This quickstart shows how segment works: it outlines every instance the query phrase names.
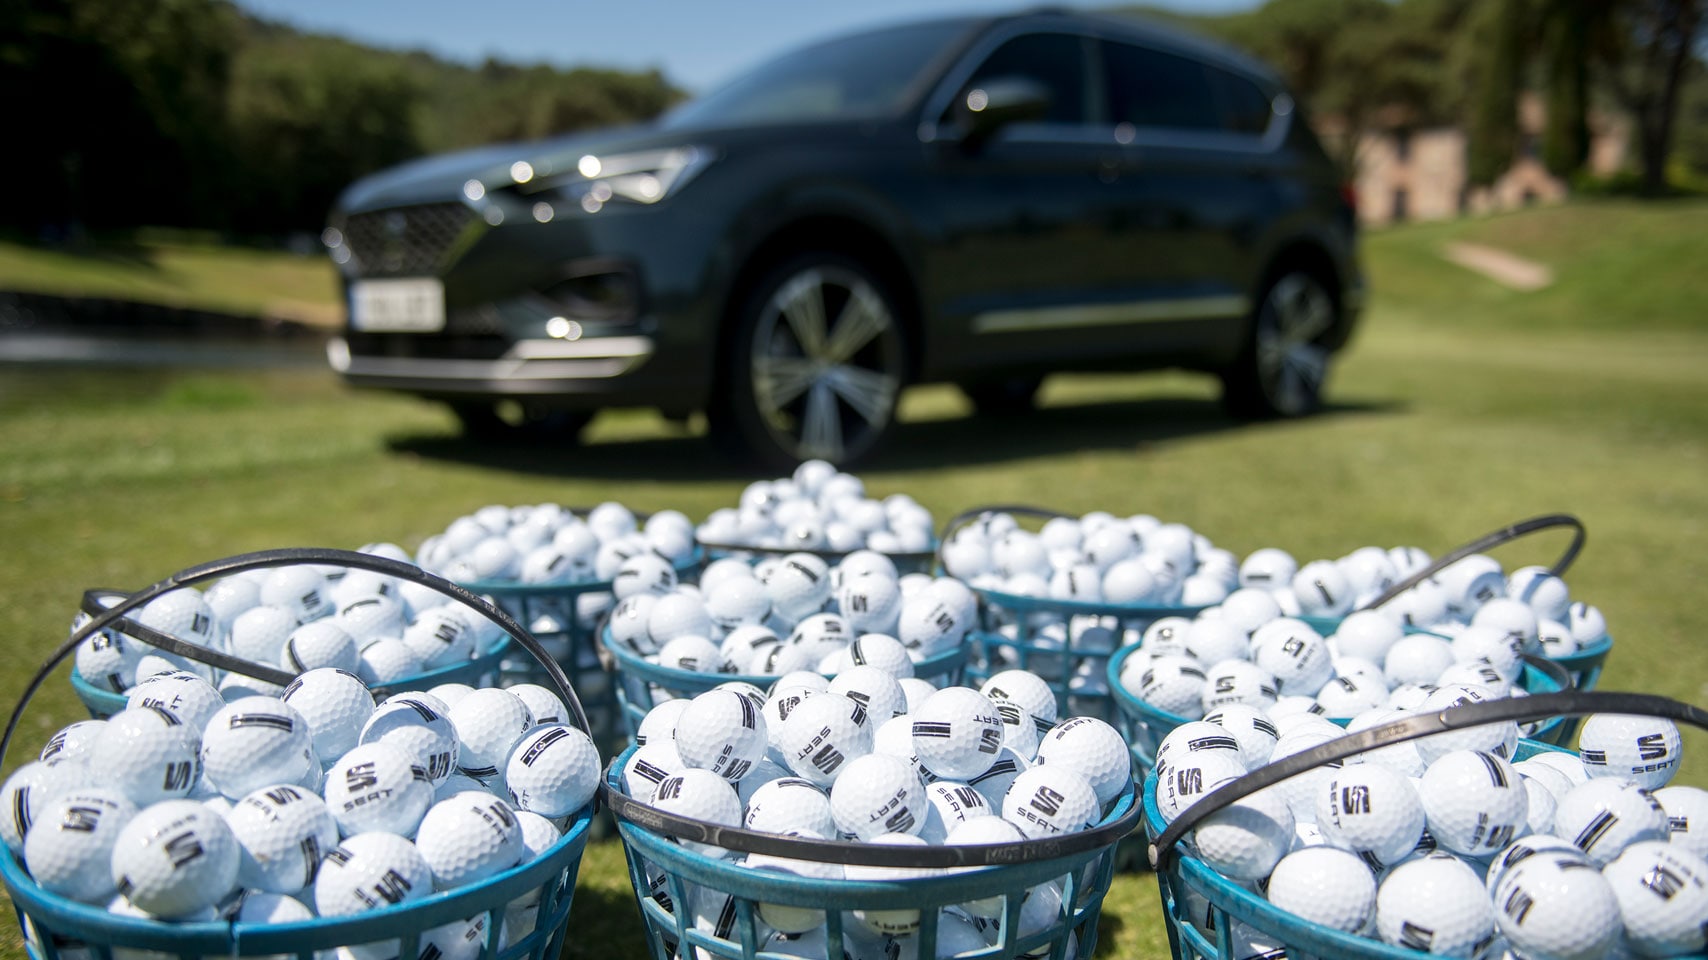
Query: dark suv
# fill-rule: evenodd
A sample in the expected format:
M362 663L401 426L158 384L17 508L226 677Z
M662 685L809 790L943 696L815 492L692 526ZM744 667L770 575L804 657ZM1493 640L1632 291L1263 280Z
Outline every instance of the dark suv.
M845 36L777 58L647 126L431 157L363 179L344 192L324 237L346 281L350 328L330 349L332 365L353 385L398 390L448 402L472 433L578 429L600 407L643 404L677 417L704 410L714 435L775 465L813 456L847 464L869 452L889 429L904 384L953 381L985 412L1025 409L1050 371L1186 367L1220 374L1230 406L1245 415L1296 416L1316 408L1331 355L1348 339L1362 297L1352 197L1273 73L1229 49L1174 31L1110 17L1041 12L992 18L935 19Z

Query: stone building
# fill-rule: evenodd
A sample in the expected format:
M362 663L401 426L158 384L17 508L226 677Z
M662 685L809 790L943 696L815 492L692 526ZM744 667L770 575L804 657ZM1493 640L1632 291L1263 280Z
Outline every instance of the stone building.
M1397 112L1381 119L1378 131L1364 133L1358 146L1356 185L1360 219L1370 226L1408 220L1437 220L1465 214L1513 209L1531 204L1559 202L1567 195L1569 185L1546 170L1539 155L1546 108L1540 97L1526 92L1519 102L1519 148L1512 164L1490 187L1470 187L1467 174L1467 138L1463 129L1455 126L1412 126ZM1591 141L1586 168L1599 177L1618 172L1626 164L1630 125L1624 117L1592 112L1588 119ZM1333 128L1324 130L1325 138L1334 136Z

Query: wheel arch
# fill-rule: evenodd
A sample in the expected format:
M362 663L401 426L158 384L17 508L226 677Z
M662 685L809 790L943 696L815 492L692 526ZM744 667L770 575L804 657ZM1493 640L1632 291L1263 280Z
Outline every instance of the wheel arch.
M1278 245L1267 260L1252 291L1252 314L1262 307L1262 299L1272 284L1287 272L1301 270L1318 279L1325 287L1335 305L1336 325L1327 345L1337 350L1345 344L1351 333L1353 318L1344 301L1346 280L1339 265L1324 242L1307 234L1291 238Z
M923 366L924 336L922 302L919 281L894 240L880 228L863 219L841 212L803 214L776 226L747 251L726 290L721 303L715 343L723 344L739 320L738 312L755 285L783 261L807 251L824 251L849 257L872 269L896 298L897 319L905 338L909 380L916 379ZM714 382L720 381L728 373L720 363L714 373Z

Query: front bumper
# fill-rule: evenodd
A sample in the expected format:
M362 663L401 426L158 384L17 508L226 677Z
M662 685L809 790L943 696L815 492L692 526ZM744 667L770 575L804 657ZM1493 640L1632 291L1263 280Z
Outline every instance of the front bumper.
M498 396L539 396L573 394L614 394L611 381L634 374L654 353L654 339L643 336L613 336L580 340L534 339L515 341L499 358L487 359L394 356L352 354L348 340L338 336L327 343L327 356L331 367L352 385L433 395Z

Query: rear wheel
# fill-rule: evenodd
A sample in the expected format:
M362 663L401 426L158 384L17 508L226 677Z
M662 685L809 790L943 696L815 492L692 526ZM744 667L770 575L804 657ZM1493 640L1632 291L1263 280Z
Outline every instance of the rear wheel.
M816 457L844 466L870 454L888 434L907 371L907 349L898 314L898 302L880 276L860 262L834 252L813 252L787 260L758 283L740 306L733 335L726 343L727 376L715 399L711 426L726 441L776 468Z
M589 411L567 410L516 401L503 400L494 402L472 401L452 401L447 404L459 422L465 437L479 442L504 443L534 440L575 441L595 414Z
M1030 376L962 384L958 386L972 403L978 415L992 417L1020 415L1035 410L1037 394L1044 379L1040 376Z
M1319 409L1333 351L1326 344L1339 325L1339 306L1319 278L1301 269L1282 272L1267 288L1252 320L1250 337L1234 366L1224 373L1224 402L1235 414L1258 417L1299 417Z

